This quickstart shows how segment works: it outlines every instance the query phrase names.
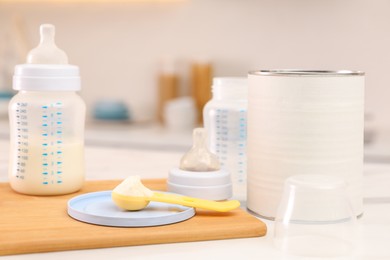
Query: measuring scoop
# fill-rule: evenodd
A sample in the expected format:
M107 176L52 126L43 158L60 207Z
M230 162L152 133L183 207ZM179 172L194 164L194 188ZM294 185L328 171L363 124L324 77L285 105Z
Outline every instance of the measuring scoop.
M221 202L201 199L167 193L153 192L152 196L134 196L124 195L113 191L111 196L113 200L117 206L124 209L133 211L140 210L146 207L149 203L151 201L161 202L173 204L177 204L185 206L204 209L208 210L212 210L220 212L225 212L230 211L239 207L240 203L238 200L222 201Z
M222 212L226 212L237 208L240 206L240 202L236 200L216 202L216 201L202 199L189 197L171 193L161 193L152 191L143 185L140 179L140 176L129 176L114 189L111 194L112 199L117 206L124 209L132 211L140 210L146 207L150 201L163 202L171 204L177 204L185 206Z

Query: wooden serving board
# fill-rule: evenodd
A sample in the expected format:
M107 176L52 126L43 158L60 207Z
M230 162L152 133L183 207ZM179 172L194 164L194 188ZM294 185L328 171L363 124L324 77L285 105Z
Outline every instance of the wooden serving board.
M59 196L29 196L16 193L10 187L8 183L0 183L0 255L4 255L56 251L99 248L180 242L226 239L262 236L266 234L266 224L241 209L237 209L227 213L222 213L198 210L193 218L179 223L163 226L130 228L101 226L80 222L67 215L67 203L70 198L84 193L107 190L112 190L121 181L90 181L86 183L81 191L72 194ZM153 190L166 190L165 180L161 179L143 180L144 185Z

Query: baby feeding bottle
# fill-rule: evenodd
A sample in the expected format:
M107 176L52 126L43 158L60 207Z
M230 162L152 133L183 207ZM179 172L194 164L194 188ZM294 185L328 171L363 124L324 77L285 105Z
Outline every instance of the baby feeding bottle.
M203 112L204 125L208 133L209 139L209 145L210 151L218 156L222 168L230 172L232 177L234 198L245 201L246 197L246 169L247 165L246 158L246 137L248 92L247 78L233 77L213 78L212 94L212 98L205 106Z
M10 102L9 107L10 129L10 146L9 179L12 188L19 193L34 195L55 195L71 193L80 189L84 181L84 158L83 145L84 141L85 103L76 93L80 88L79 68L73 65L69 65L67 55L55 45L54 39L55 29L53 25L43 24L40 28L40 44L28 53L27 64L16 65L13 80L13 88L19 91Z

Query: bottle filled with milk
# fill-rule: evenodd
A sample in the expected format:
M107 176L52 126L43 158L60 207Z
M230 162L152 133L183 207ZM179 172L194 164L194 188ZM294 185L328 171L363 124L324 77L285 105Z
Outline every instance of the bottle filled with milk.
M80 189L84 181L84 154L83 150L85 115L85 103L76 93L80 88L79 68L73 65L69 65L67 55L54 44L55 29L53 25L43 24L40 28L40 44L28 53L27 64L16 65L13 80L13 88L19 91L10 102L9 107L10 131L10 146L9 179L12 188L19 193L34 195L55 195L71 193Z

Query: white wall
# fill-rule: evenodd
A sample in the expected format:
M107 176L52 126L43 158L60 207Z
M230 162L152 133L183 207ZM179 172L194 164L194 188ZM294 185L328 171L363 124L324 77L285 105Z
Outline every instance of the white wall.
M102 97L123 98L131 106L137 118L149 118L154 116L156 94L156 70L159 58L163 55L169 54L181 61L183 73L188 70L188 61L193 58L207 57L213 62L216 76L246 76L247 70L274 68L329 69L343 69L362 70L366 72L366 110L374 113L378 125L389 126L390 96L390 1L382 0L369 1L357 0L329 0L325 1L299 0L277 1L273 0L245 1L221 0L189 0L183 1L160 3L156 2L100 3L77 4L73 3L49 4L26 4L0 3L0 43L10 23L11 17L16 14L22 17L26 26L27 38L33 46L38 42L38 28L41 23L52 23L57 26L57 44L68 53L71 63L81 66L83 81L83 89L81 94L90 106Z

